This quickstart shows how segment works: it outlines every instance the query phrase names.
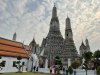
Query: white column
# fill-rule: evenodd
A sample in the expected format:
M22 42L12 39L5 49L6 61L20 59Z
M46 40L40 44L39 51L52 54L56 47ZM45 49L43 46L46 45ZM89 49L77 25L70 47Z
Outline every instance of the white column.
M71 60L72 59L68 58L68 68L71 64Z
M48 68L48 59L46 59L45 62L45 68Z
M83 57L82 61L82 65L84 63L85 59Z

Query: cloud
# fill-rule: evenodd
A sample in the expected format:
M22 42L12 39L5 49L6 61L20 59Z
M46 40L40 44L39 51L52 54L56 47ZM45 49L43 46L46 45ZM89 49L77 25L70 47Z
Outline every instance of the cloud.
M94 51L97 49L100 49L100 29L100 1L98 0L62 0L0 0L0 36L5 38L12 39L13 33L16 32L17 34L17 40L23 42L21 41L25 40L25 43L28 44L30 43L34 35L37 43L41 44L43 37L44 39L47 35L49 30L51 16L52 12L52 8L55 2L57 8L58 16L60 23L60 29L63 36L64 38L65 28L65 20L68 14L71 20L71 24L74 36L75 46L76 44L77 49L77 51L79 47L83 38L84 41L86 37L88 38L90 42L91 50ZM95 46L94 44L95 42Z

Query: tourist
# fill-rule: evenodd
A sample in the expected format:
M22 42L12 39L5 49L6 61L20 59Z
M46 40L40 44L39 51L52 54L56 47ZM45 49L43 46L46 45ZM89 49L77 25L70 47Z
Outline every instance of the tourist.
M56 67L54 67L54 75L56 75Z
M74 71L74 75L76 75L76 71Z
M68 69L66 69L66 75L68 75Z
M36 69L36 72L38 72L38 66Z
M36 66L33 67L35 73Z
M50 67L50 75L52 75L52 67Z
M63 66L63 74L65 75L65 68Z

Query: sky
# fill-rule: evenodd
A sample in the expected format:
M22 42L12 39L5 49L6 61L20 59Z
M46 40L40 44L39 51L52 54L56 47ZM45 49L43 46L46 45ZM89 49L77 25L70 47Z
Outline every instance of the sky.
M0 0L0 37L7 38L5 39L10 39L12 40L13 35L16 31L17 35L17 41L21 42L25 41L23 42L28 45L32 40L33 38L34 37L37 43L37 44L41 45L43 38L45 38L47 35L49 30L51 17L52 13L52 9L55 2L55 4L57 8L57 12L60 24L60 29L64 39L65 37L65 19L67 18L67 14L70 17L72 30L73 32L73 36L76 47L79 52L79 46L81 45L82 41L83 40L85 44L85 39L88 38L90 46L92 52L97 51L95 50L100 49L100 0Z

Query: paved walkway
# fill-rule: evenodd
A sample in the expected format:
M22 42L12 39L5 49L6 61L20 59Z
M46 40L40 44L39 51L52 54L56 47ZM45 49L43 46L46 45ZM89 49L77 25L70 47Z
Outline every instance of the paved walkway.
M76 70L76 75L86 75L86 74L85 70L79 69ZM47 73L51 73L50 72L48 68L39 68L39 72ZM96 75L95 71L93 70L88 70L87 73L87 75ZM61 74L64 75L62 71L61 70ZM54 69L52 70L53 72L54 74ZM74 75L73 73L72 75Z

